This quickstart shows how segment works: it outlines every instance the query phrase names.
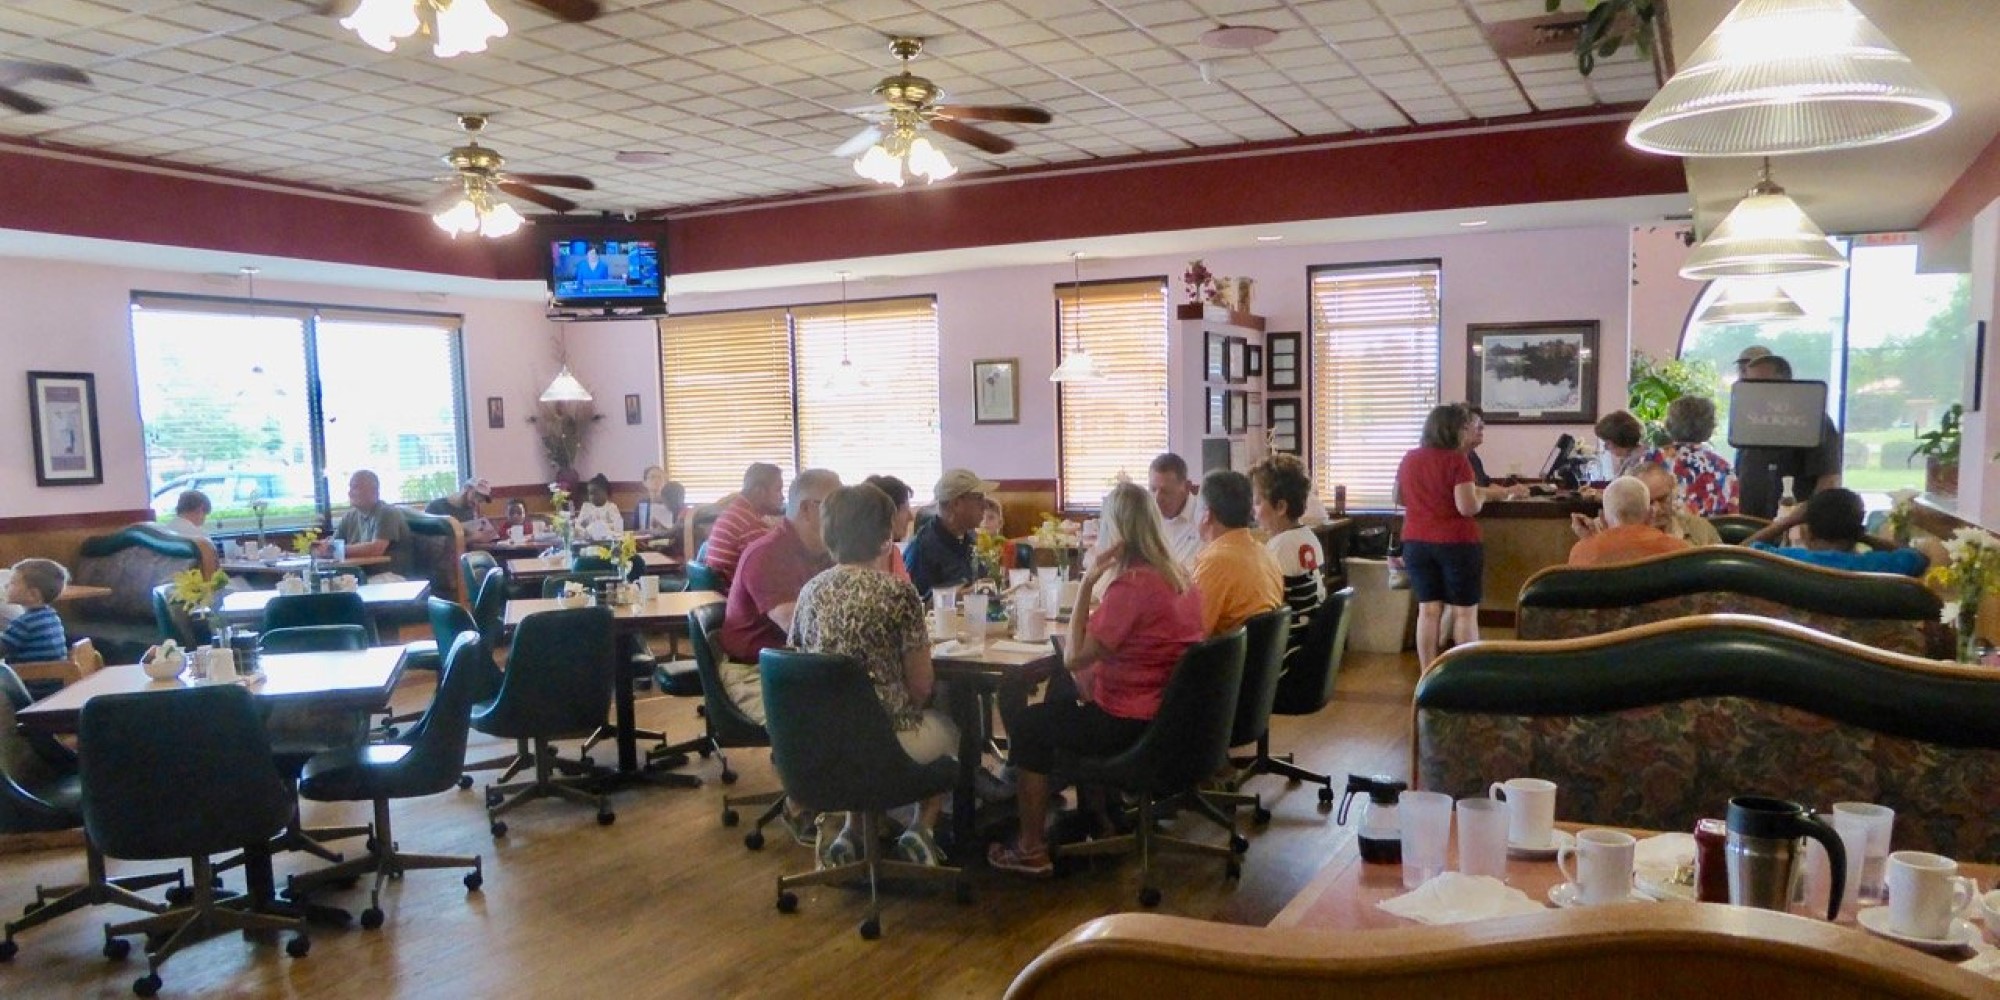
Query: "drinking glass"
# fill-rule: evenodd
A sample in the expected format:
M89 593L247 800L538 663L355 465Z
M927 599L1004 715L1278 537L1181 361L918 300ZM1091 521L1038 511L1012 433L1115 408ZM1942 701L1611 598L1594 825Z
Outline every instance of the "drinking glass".
M1506 844L1509 821L1509 810L1506 804L1482 796L1459 799L1456 804L1458 832L1458 867L1461 872L1468 875L1493 877L1505 881L1507 859Z
M1398 810L1401 821L1402 878L1405 888L1416 888L1445 870L1452 823L1453 798L1445 793L1422 791L1402 791L1398 799Z
M971 593L964 596L963 600L964 616L968 641L975 646L983 648L986 638L989 595L982 593Z
M1861 866L1859 888L1854 894L1858 900L1871 903L1884 903L1884 865L1889 852L1895 814L1892 808L1873 803L1851 802L1836 802L1832 808L1834 825L1837 831L1843 823L1857 824L1867 831L1867 849Z

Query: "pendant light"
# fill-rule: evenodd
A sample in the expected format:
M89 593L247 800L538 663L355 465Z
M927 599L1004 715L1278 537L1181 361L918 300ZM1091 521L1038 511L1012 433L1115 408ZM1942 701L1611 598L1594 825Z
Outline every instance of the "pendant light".
M1071 327L1074 346L1061 360L1059 364L1049 377L1050 382L1092 382L1104 380L1105 375L1097 369L1095 361L1083 346L1080 327L1082 312L1080 274L1081 252L1071 253L1073 268L1073 292L1074 302ZM1059 336L1059 351L1063 339Z
M1953 114L1949 100L1848 0L1742 0L1636 117L1627 131L1627 144L1644 151L1686 157L1713 157L1792 154L1853 148L1909 138L1939 127Z
M1849 263L1823 232L1770 177L1769 159L1764 161L1759 182L1724 218L1684 262L1679 275L1694 281L1728 277L1764 277L1842 269Z
M1786 322L1804 319L1806 314L1803 308L1774 282L1731 278L1720 283L1715 297L1697 318L1696 323L1707 325Z
M841 299L840 308L841 356L838 365L825 381L826 388L840 391L865 389L869 387L869 382L851 361L848 348L848 304L847 285L851 272L843 270L838 272Z
M540 402L549 403L572 402L591 402L594 398L564 364L549 385L539 397Z

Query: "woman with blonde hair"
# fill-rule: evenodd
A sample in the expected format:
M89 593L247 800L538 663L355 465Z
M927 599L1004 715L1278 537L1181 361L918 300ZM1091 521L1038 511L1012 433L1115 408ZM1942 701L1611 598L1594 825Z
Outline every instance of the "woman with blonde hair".
M1127 482L1115 486L1106 499L1102 517L1118 541L1102 552L1083 579L1069 629L1065 669L1056 672L1041 703L1021 708L1007 719L1011 760L1017 770L1020 831L1014 844L992 844L987 856L991 867L1033 877L1053 875L1045 834L1050 790L1048 777L1059 749L1087 756L1113 755L1136 743L1158 710L1165 687L1184 650L1204 637L1200 596L1167 548L1162 517L1151 495L1139 485ZM1104 577L1111 576L1093 610L1093 596Z

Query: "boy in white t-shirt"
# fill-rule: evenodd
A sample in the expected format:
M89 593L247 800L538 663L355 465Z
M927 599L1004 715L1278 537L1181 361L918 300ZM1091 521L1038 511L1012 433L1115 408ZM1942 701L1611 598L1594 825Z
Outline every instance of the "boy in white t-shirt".
M1249 474L1253 489L1253 513L1257 523L1269 536L1266 547L1278 562L1283 580L1285 600L1292 613L1292 627L1285 657L1285 669L1289 669L1300 649L1304 647L1311 620L1325 597L1324 580L1321 570L1325 558L1322 546L1313 530L1300 524L1300 515L1306 510L1311 491L1311 479L1301 459L1281 452L1254 464Z

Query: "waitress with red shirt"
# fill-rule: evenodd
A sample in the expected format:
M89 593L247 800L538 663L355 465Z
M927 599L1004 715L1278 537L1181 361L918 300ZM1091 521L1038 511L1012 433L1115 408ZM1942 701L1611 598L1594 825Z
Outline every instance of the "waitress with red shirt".
M1404 507L1402 560L1419 608L1416 637L1420 668L1427 670L1439 652L1447 611L1456 643L1478 641L1478 606L1482 597L1483 547L1476 519L1488 494L1478 486L1465 447L1478 441L1481 420L1466 405L1453 403L1436 406L1425 420L1420 446L1404 455L1396 475L1396 499Z

